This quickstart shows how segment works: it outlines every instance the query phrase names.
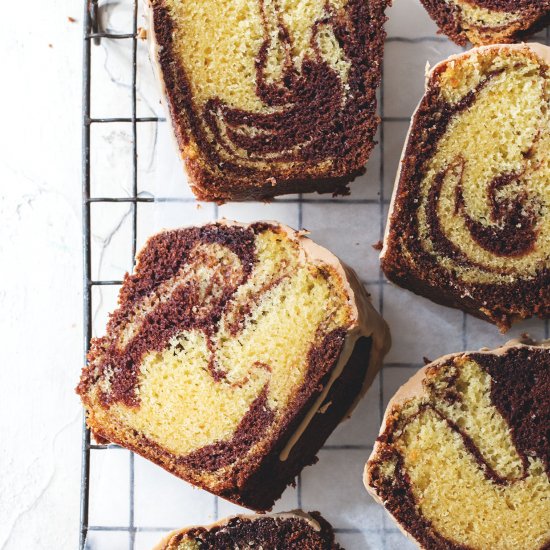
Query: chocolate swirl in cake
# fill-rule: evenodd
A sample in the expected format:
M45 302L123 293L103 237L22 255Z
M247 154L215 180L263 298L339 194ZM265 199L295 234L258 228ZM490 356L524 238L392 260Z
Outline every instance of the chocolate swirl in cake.
M364 289L333 255L286 226L268 223L242 224L221 222L204 226L163 232L151 238L139 255L134 274L126 276L120 293L119 307L111 316L105 337L92 339L88 361L77 390L88 409L88 423L95 434L145 455L180 476L220 494L261 509L269 508L273 500L314 455L292 453L311 424L318 425L314 417L326 400L334 399L330 413L314 433L320 444L370 383L387 345L384 325L368 304ZM269 458L269 468L278 474L271 484L256 495L241 496L241 486ZM379 324L373 336L372 323Z
M450 180L455 189L453 215L462 217L470 235L481 247L496 256L522 257L532 251L537 239L538 229L542 224L543 201L535 199L530 202L528 193L530 172L539 168L544 161L542 158L533 162L533 156L543 132L546 134L545 119L541 119L540 125L528 147L520 153L525 159L520 169L514 173L503 173L486 182L475 181L477 185L485 187L485 200L489 209L489 219L476 219L469 214L464 195L464 181L468 167L468 160L461 154L451 159L446 166L433 176L433 182L429 190L426 209L426 219L433 245L444 255L448 254L488 272L499 272L490 265L477 264L468 259L467 255L460 252L460 245L447 238L443 229L438 211L442 187ZM445 114L431 131L441 137L431 143L431 155L435 155L441 140L447 132L451 133L453 120L464 111L475 109L475 103L481 93L493 80L504 75L504 70L500 69L488 73L474 89L466 94L457 104L452 105L440 98L434 108L436 115ZM418 188L423 186L426 174L430 169L430 160L425 158L416 176ZM544 85L541 89L540 101L543 105L548 102L547 69L545 68L542 77ZM514 193L499 198L498 192L514 187ZM539 158L546 154L546 150L541 150ZM520 71L523 67L517 65L514 69ZM413 134L411 141L418 136Z
M546 427L550 424L550 352L549 348L512 344L493 352L459 354L437 361L426 367L400 390L389 405L382 430L366 470L365 482L405 530L427 549L499 549L519 547L531 550L546 548L550 541L550 444Z
M331 526L318 512L307 513L300 510L269 515L240 515L222 519L211 525L191 527L172 532L152 550L221 550L250 548L254 549L277 550L343 550L335 540L334 534Z
M256 401L267 411L271 411L267 401L271 365L259 359L263 355L251 349L250 368L229 378L226 369L231 368L231 360L220 351L229 338L238 339L249 323L261 323L262 319L255 316L269 295L288 286L302 268L296 263L298 252L297 244L289 241L283 252L270 267L274 275L249 282L257 264L256 238L269 234L262 246L277 244L279 228L262 223L247 227L210 225L164 233L154 237L140 256L136 274L127 277L120 308L111 317L109 335L94 343L89 360L94 365L93 380L84 380L80 386L85 386L103 379L109 382L99 385L101 402L107 407L119 403L139 409L141 366L146 356L172 348L175 355L184 349L189 337L180 335L197 332L204 337L207 369L215 384L223 382L228 392L246 385L254 374L267 381L258 385L259 393L251 405L254 410ZM321 320L318 331L323 339L322 329L338 331L340 345L335 351L334 362L338 358L347 324L338 324L338 319L346 319L345 308L328 312L326 318ZM331 286L333 274L320 267L315 275Z
M542 0L535 2L528 0L420 0L430 15L450 38L460 45L464 45L469 41L476 45L515 42L544 27L548 22L550 11L550 0Z
M414 116L399 175L381 264L389 278L436 301L464 309L476 315L488 318L505 330L515 317L527 317L534 314L544 317L550 315L550 233L549 86L548 64L528 47L496 47L478 50L441 64L433 71L428 82L427 91Z
M116 372L108 386L108 391L101 391L101 400L105 406L121 401L129 406L139 406L139 396L135 391L138 384L139 366L145 352L162 351L174 337L183 331L199 330L203 332L211 349L213 333L234 293L248 278L256 261L254 236L256 232L266 230L270 227L263 224L251 226L249 230L238 226L230 226L221 232L214 226L184 229L178 233L162 233L152 238L148 246L140 256L139 274L125 278L124 292L121 297L121 307L111 316L110 325L118 333L118 337L105 339L90 351L90 361L95 363L96 357L101 357L93 376L98 379L106 376L105 371ZM239 260L238 265L219 263L211 253L211 246L226 246ZM219 381L225 377L225 373L217 369L212 354L207 365L214 380ZM207 268L208 278L202 286L195 276L195 268ZM87 380L81 383L89 384L93 381Z
M462 181L464 170L465 160L459 157L449 166L435 176L429 193L426 219L432 243L437 252L469 266L495 273L517 273L513 270L507 271L505 267L497 269L474 262L456 245L446 237L438 215L438 208L442 185L450 171L457 171L457 181L455 191L455 202L453 214L462 217L473 240L486 251L501 257L521 257L533 251L536 245L538 232L537 228L541 222L539 212L543 210L543 205L537 201L529 201L528 192L520 191L514 197L499 198L497 192L509 185L520 181L520 176L516 173L497 176L487 185L487 200L490 205L490 225L480 222L469 215L465 203Z
M243 24L243 36L225 37L232 50L228 55L239 55L232 62L196 41L197 55L185 46L195 18L198 25L207 8L186 6L186 2L170 0L152 0L155 38L160 47L157 54L169 101L172 120L191 176L200 187L204 182L213 187L210 193L238 194L247 178L256 178L255 186L262 184L264 195L288 192L288 187L274 188L274 181L295 185L300 181L331 178L334 186L339 178L350 180L361 171L372 146L377 123L375 91L380 79L380 57L382 50L385 0L321 0L292 7L286 6L279 0L257 0L246 7L246 16L233 15L233 5L212 7L210 17L221 18L224 11L236 19L228 32L237 33L235 26ZM213 63L211 71L205 72L206 84L198 82L197 64L199 56L203 56L205 64ZM263 40L250 39L256 32L258 21ZM230 71L242 76L239 82L226 73ZM220 177L227 189L215 188ZM194 189L200 194L208 190Z
M338 120L339 112L348 100L345 90L349 68L349 62L341 50L337 53L342 67L340 71L324 58L320 48L319 36L321 29L336 38L335 15L328 1L323 16L314 22L309 45L312 55L304 58L300 68L296 66L291 54L293 47L291 36L283 21L278 4L259 0L265 38L256 57L256 95L270 112L266 114L233 108L218 98L208 100L202 112L209 130L228 156L238 157L241 162L263 161L267 158L272 162L297 160L307 158L318 161L333 155L324 143L326 135L332 132ZM285 56L278 81L269 82L266 73L270 53L273 57L277 51ZM328 147L336 145L332 141Z
M497 195L498 191L513 183L521 182L520 178L521 174L513 173L497 176L488 184L487 194L490 205L490 221L492 225L486 225L472 218L467 212L461 181L456 188L455 214L460 213L464 219L470 233L475 241L486 250L498 256L519 257L533 251L537 240L538 232L537 228L541 222L541 216L537 213L543 210L543 205L536 200L531 203L527 191L519 191L516 196L500 199Z

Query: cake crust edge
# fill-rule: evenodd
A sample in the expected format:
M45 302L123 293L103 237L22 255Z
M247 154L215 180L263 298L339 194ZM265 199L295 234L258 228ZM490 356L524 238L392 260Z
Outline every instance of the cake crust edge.
M318 512L306 512L300 509L296 509L287 512L273 513L267 515L263 514L236 514L222 518L212 523L204 525L194 525L171 531L158 543L154 546L152 550L165 550L174 537L188 532L197 528L202 528L208 530L218 527L222 527L226 525L233 519L239 519L251 521L263 518L284 519L294 519L307 522L317 532L333 533L331 524ZM330 550L343 550L335 541Z
M529 9L526 15L517 21L503 26L494 28L488 27L472 27L467 30L461 27L461 21L456 18L453 13L453 7L439 0L420 0L431 19L437 24L439 31L449 37L455 44L465 47L469 42L475 46L480 46L493 44L512 43L522 41L542 29L550 23L550 7L546 9L547 13L536 7Z

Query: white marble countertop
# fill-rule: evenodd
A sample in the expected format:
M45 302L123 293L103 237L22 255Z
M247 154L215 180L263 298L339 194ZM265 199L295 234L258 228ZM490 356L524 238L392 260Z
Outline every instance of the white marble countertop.
M74 390L82 363L81 124L82 2L30 0L24 4L5 2L0 43L6 74L13 76L0 89L3 107L0 140L0 333L2 337L0 372L0 550L41 549L75 549L78 542L82 412ZM155 230L223 217L242 219L277 219L295 226L301 222L318 242L331 248L358 271L393 330L394 343L383 372L353 417L333 434L317 465L305 470L298 491L288 489L276 510L302 505L306 509L320 509L339 530L339 539L346 548L403 549L408 543L363 489L360 475L380 422L381 407L426 355L433 358L449 352L495 345L526 331L539 338L547 334L549 325L535 320L516 326L505 338L492 326L389 285L379 284L378 259L371 245L379 239L385 213L378 203L380 195L387 206L409 116L421 94L425 61L435 62L460 49L441 37L435 38L435 28L417 0L395 0L390 16L384 66L384 149L378 146L369 160L368 173L354 186L351 197L332 201L253 203L219 207L193 204L165 124L139 126L139 192L176 198L180 201L139 205L138 245ZM212 519L233 512L237 508L191 487L141 459L136 459L133 520L138 527L134 548L149 549L163 529ZM111 449L92 456L91 523L108 527L125 526L128 516L128 452ZM127 196L130 191L131 135L123 124L92 128L95 154L91 192L96 196ZM92 268L95 279L119 279L131 265L128 243L129 228L127 208L93 209ZM129 101L127 49L120 43L94 48L94 81L92 113L97 116L128 116ZM140 45L138 115L163 115L148 64L144 45ZM116 289L102 287L94 297L94 333L100 333L116 298ZM128 533L115 531L94 532L89 548L113 550L128 549ZM114 11L111 25L125 27L129 10Z

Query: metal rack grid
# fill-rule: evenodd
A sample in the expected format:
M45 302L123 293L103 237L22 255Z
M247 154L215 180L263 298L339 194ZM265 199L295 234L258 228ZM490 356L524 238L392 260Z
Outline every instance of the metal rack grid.
M125 0L132 5L132 28L130 33L116 33L104 31L99 27L99 9L98 0L84 0L83 108L82 209L84 269L84 355L86 355L92 333L93 311L92 288L121 285L122 281L118 279L92 279L92 235L91 204L125 203L129 206L131 219L131 257L135 258L138 229L138 205L147 203L179 202L184 209L196 203L193 198L148 196L138 193L138 124L166 122L161 116L139 117L137 113L138 0ZM125 117L91 118L91 76L92 48L102 39L131 41L131 116ZM130 196L118 197L94 197L91 192L91 126L125 122L131 125L132 144L131 191ZM158 527L135 525L135 458L133 453L129 453L129 475L128 486L129 514L127 525L92 525L89 520L91 483L90 472L91 451L122 449L114 445L92 444L89 433L84 424L82 440L82 464L80 549L91 548L87 541L88 534L94 532L123 532L128 534L128 543L130 550L134 550L138 533L156 532L161 533L171 529L167 526ZM379 152L380 156L378 198L353 198L343 201L313 196L276 199L277 204L297 204L297 226L302 229L304 205L337 203L352 205L370 205L378 208L380 222L376 234L368 235L369 243L383 237L387 206L390 198L385 185L384 147L385 143L385 123L408 123L409 116L385 116L384 101L384 82L382 82L379 99L379 110L382 120L379 133ZM383 417L385 399L384 380L393 369L411 370L417 368L419 363L387 362L378 377L378 417ZM387 538L388 534L397 537L397 545L390 548L405 548L407 544L392 524L383 520L383 526L375 533L381 536L376 545L368 548L389 548ZM390 36L386 41L406 45L429 42L434 44L448 42L444 37L431 35L419 37ZM384 315L384 295L388 284L379 270L377 277L362 281L370 288L377 287L379 311ZM323 451L363 451L365 460L372 449L372 445L356 444L329 444L323 446ZM462 314L460 330L462 349L466 349L468 344L467 331L468 315ZM334 530L341 536L361 532L370 533L369 529L339 527ZM298 507L302 506L302 476L297 479L296 498ZM219 502L217 497L212 498L212 515L217 519L219 514ZM544 325L544 336L549 338L549 324L547 320ZM214 218L219 217L218 207L214 207ZM544 39L548 45L550 37L548 30ZM172 528L182 527L174 524Z

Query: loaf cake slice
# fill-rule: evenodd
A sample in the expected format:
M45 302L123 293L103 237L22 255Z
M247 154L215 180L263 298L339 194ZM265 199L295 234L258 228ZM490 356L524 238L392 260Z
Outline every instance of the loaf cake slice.
M260 222L248 225L226 222L164 232L150 238L139 255L134 275L126 276L119 297L119 308L112 314L104 337L92 339L88 360L77 389L87 410L87 423L96 438L107 440L131 449L187 481L243 506L261 511L268 509L304 466L314 462L316 452L370 384L376 374L389 343L387 327L375 310L358 278L332 254L300 233L280 224Z
M336 543L331 525L317 512L306 513L300 510L296 510L291 512L267 515L239 515L227 518L208 526L192 527L172 532L152 550L222 550L235 549L266 550L344 550Z
M515 42L522 39L548 24L550 16L550 0L421 0L429 14L438 25L442 32L459 45L465 46L468 41L475 45L482 45Z
M345 195L349 182L362 173L373 144L378 121L376 114L376 90L380 82L385 20L384 11L388 0L298 0L290 2L278 0L150 0L151 57L161 80L170 118L193 192L201 200L223 202L229 200L264 199L287 193L319 191Z
M516 320L538 315L547 319L550 314L550 99L549 77L550 47L531 44L481 47L451 58L435 66L428 76L425 94L413 118L395 187L381 256L382 268L389 280L439 303L461 309L497 324L503 332Z
M550 547L550 341L541 345L526 341L512 341L502 348L446 356L424 367L397 392L387 407L379 436L365 470L365 484L369 492L382 503L403 530L423 548L430 550L542 550Z

